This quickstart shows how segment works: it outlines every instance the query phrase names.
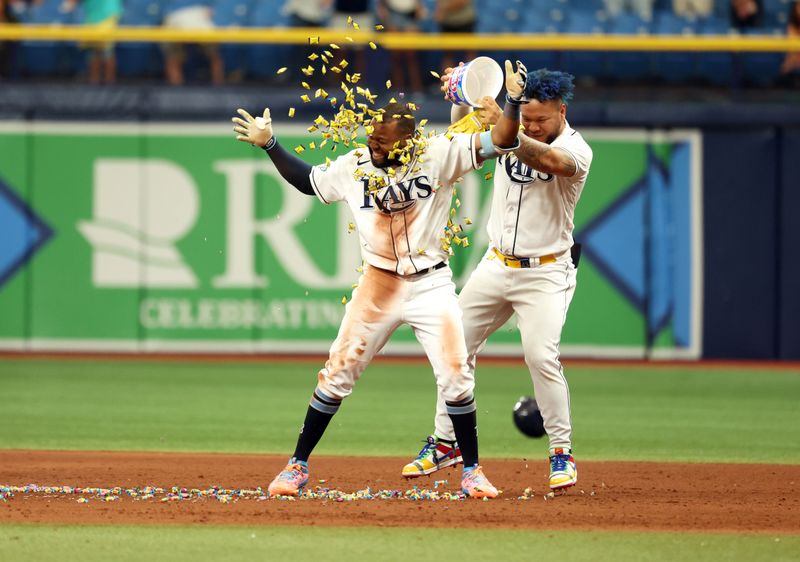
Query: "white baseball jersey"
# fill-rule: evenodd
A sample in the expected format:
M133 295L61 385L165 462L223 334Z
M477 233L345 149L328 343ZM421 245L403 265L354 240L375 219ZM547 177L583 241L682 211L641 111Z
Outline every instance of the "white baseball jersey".
M441 246L450 210L454 183L468 171L480 167L476 159L473 134L454 134L451 141L442 135L427 139L425 153L413 157L405 174L395 178L388 178L385 171L372 165L367 148L355 149L339 157L329 165L314 166L310 175L311 183L316 194L322 202L346 201L352 210L360 238L362 259L372 266L404 275L412 274L447 260L450 256ZM358 180L355 173L359 168L366 173L376 173L389 179L388 185L373 194L369 193L367 175Z
M550 144L569 153L576 162L577 173L571 177L559 177L537 171L519 161L513 153L502 155L498 160L495 173L492 206L487 228L491 244L507 256L528 257L538 257L550 254L561 254L573 246L574 212L587 177L593 154L591 149L579 133L570 127L567 123L562 133Z

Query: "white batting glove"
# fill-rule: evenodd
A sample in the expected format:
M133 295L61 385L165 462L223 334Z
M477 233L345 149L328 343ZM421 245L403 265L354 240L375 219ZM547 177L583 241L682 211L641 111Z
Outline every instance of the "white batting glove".
M524 64L518 60L516 62L517 67L515 71L510 60L505 60L505 84L508 96L515 101L526 101L521 99L523 98L527 79L527 70Z
M237 117L233 117L232 122L236 125L232 128L237 134L236 139L262 148L273 138L272 122L269 108L264 108L263 117L253 117L246 111L240 108L236 110L242 118Z

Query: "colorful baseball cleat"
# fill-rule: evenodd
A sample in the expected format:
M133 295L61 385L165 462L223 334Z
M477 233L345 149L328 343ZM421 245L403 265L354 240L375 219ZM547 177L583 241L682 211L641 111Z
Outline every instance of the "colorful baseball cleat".
M576 464L570 449L557 448L552 450L552 454L549 458L550 462L550 472L549 485L552 490L556 490L565 489L577 483L577 471Z
M268 490L270 496L297 496L308 481L308 470L307 463L292 458L287 465L275 478L269 485Z
M463 474L461 483L462 491L466 496L476 498L494 498L498 495L498 491L488 480L484 474L480 466L476 465L465 469Z
M433 436L427 436L424 447L420 451L416 459L403 467L402 475L407 478L412 478L430 474L444 468L456 465L462 462L461 452L456 442L452 441L441 440Z

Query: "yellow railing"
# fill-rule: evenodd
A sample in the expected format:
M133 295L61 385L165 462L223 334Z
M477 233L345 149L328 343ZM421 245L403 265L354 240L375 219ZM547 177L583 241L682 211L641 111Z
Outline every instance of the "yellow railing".
M584 35L562 34L434 34L349 31L324 28L218 28L211 30L182 30L158 27L123 27L109 29L87 26L53 26L6 24L0 26L0 40L65 41L100 42L139 42L308 44L310 37L318 38L319 42L326 45L333 43L343 47L350 43L366 45L370 42L388 49L436 50L440 49L501 50L658 51L800 52L800 39L780 36L749 36L727 35L700 36L688 35L620 35L598 34Z

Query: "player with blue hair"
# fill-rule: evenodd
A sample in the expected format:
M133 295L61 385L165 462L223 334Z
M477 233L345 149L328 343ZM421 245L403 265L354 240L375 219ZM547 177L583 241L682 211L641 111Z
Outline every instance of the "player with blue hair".
M487 227L489 242L487 251L459 295L470 371L474 375L477 355L483 348L488 337L516 314L524 355L549 440L550 488L558 491L577 483L577 470L572 451L569 391L559 356L559 346L568 308L575 290L578 258L572 235L575 208L587 178L593 151L566 119L567 105L573 96L573 76L564 72L540 69L528 72L524 94L519 100L506 98L505 112L515 105L521 116L518 143L512 152L501 151L496 165L490 215ZM461 462L460 450L447 415L440 389L434 423L435 429L414 461L404 467L402 472L407 478L425 475ZM478 116L484 125L496 124L502 112L493 98L485 97L479 100ZM457 123L473 108L453 104L451 111L451 122ZM447 84L454 69L448 67L442 76L443 90L447 100ZM491 143L483 142L482 147L490 147L484 157L492 157Z

